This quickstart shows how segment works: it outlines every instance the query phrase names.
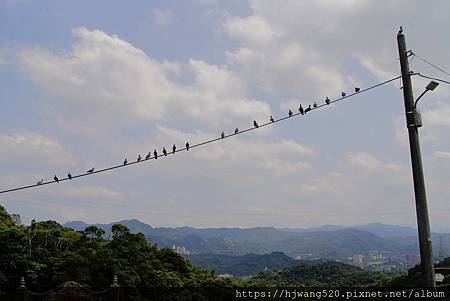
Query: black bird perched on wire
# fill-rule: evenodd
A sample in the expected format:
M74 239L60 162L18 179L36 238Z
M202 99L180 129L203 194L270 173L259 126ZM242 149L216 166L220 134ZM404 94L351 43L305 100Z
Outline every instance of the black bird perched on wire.
M299 109L299 111L303 116L305 112L301 104L300 103Z
M127 165L128 162L126 158L125 159L123 163L124 166Z
M223 131L222 130L221 136L222 140L225 136L225 135Z
M314 102L313 106L315 107L313 108L317 108L318 104L317 106L317 102Z
M55 175L54 177L54 181L58 183L59 183L59 180L57 176Z
M236 134L238 134L239 130L237 127L234 132Z
M343 91L341 94L342 97L345 97L346 95L345 91L344 93Z
M174 144L172 148L172 153L175 154L176 150L176 145Z
M289 108L288 115L289 113L289 117L292 117L293 113Z
M325 100L325 101L328 106L330 104L330 100L327 96Z
M167 152L165 148L164 146L162 151L165 157L166 155L167 157Z
M188 142L186 142L186 150L188 151L190 146Z
M258 128L259 127L257 122L256 121L255 119L253 122L254 127Z
M309 105L308 108L306 108L304 112L305 114L311 110L311 105Z
M38 184L36 185L42 185L43 183L43 179L42 179L36 183Z
M70 172L69 172L67 176L68 176L69 180L73 179L72 178L72 176Z
M145 158L145 160L147 160L151 158L151 152L148 152L148 153Z
M140 154L139 153L137 160L137 162L140 162L141 160L142 159Z
M86 172L88 173L93 173L94 171L94 167L92 168L91 169Z
M274 121L274 120L273 116L270 116L270 122L273 123Z
M360 90L360 88L359 87L355 87L354 89L357 94Z
M155 159L159 158L158 157L158 155L156 149L155 149L153 153Z

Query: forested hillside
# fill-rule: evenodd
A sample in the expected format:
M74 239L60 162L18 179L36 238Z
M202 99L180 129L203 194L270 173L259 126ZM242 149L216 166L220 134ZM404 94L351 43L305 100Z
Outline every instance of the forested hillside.
M204 268L215 270L217 274L230 274L234 276L248 276L255 275L259 272L265 269L281 269L298 265L299 261L292 258L281 252L272 252L274 253L261 255L255 254L248 254L240 256L223 255L213 254L201 254L188 256L188 259L194 264Z
M17 226L6 211L0 205L0 298L3 292L14 292L19 284L20 278L24 277L28 288L35 291L44 291L54 288L67 281L74 281L85 284L96 291L110 286L114 274L122 287L194 288L210 287L222 289L235 287L298 286L317 287L344 286L348 287L369 286L417 287L419 285L420 273L417 267L410 270L408 275L392 279L381 273L365 271L358 268L335 262L325 262L321 261L313 263L293 260L282 253L275 253L263 255L249 254L245 256L237 257L219 255L203 256L193 260L199 260L208 268L219 266L222 272L229 266L240 271L242 275L269 268L248 281L217 278L213 271L197 267L170 249L160 248L148 242L143 233L131 233L129 229L122 225L112 225L109 239L104 238L105 231L95 226L88 226L82 231L77 231L64 227L53 221L32 222L30 226ZM447 259L437 266L446 266L450 264ZM448 276L444 282L448 284Z
M74 281L86 284L95 289L101 289L110 286L114 274L118 277L120 283L125 286L160 287L200 286L217 284L228 285L230 280L219 279L210 272L194 266L188 261L169 249L159 249L149 243L141 233L133 234L124 225L113 225L109 241L103 238L104 231L94 226L89 226L83 231L76 232L53 221L32 222L30 226L16 226L4 208L0 206L0 291L10 291L16 289L22 276L26 279L27 287L38 291L42 291L53 288L66 281Z
M272 286L284 287L288 286L307 287L342 287L375 286L380 284L390 278L382 274L377 272L364 271L358 268L340 263L330 261L317 264L312 264L301 262L294 267L278 270L269 270L262 272L252 279L252 284L262 286Z

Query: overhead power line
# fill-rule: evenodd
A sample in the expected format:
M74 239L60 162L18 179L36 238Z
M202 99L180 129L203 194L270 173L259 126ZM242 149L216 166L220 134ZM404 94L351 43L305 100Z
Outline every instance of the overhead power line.
M57 180L49 181L41 181L37 184L21 186L0 191L0 194L37 187L69 180L101 173L120 168L128 167L135 164L142 163L155 159L157 159L155 155L148 158L134 161L109 167L71 176L72 177L61 178ZM302 113L298 112L284 117L242 130L235 129L237 130L231 134L224 134L223 138L220 136L216 138L187 146L176 150L172 152L167 152L167 156L174 155L175 153L202 146L238 135L280 122L284 121L290 118L303 115ZM402 76L397 76L390 79L350 94L342 94L342 97L332 100L328 100L328 104L324 103L311 107L310 112L303 114L307 115L309 115L311 111L319 109L332 103L336 103L357 95L368 91L389 83L398 79ZM161 158L166 157L165 155L157 157Z
M417 73L413 72L412 75L417 75L421 77L437 81L448 84L450 84L450 81L448 81L441 79L433 77L422 75L421 73Z
M415 56L416 57L424 62L438 70L447 75L450 76L450 73L446 71L432 63L425 59L419 56L413 52L411 50L411 55Z

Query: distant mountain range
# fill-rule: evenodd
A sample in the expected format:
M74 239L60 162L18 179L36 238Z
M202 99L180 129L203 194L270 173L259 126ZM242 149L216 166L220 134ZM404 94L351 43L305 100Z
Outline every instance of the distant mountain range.
M74 221L68 222L63 225L66 227L71 228L77 231L82 231L87 227L92 225L102 229L106 232L105 236L107 237L109 236L112 225L116 224L120 224L125 226L133 233L138 233L140 232L146 235L154 229L149 225L144 223L136 219L132 219L130 220L125 220L114 222L107 224L88 224L82 221Z
M308 228L284 228L280 229L282 230L290 232L297 232L301 233L306 232L321 232L336 231L346 229L352 229L364 231L383 237L406 237L413 236L417 235L417 229L411 227L395 225L388 225L380 223L370 223L370 224L359 226L353 226L349 227L333 225L325 225L320 227Z
M317 258L342 259L353 254L362 254L372 250L391 252L395 254L419 254L416 230L413 228L375 223L361 226L345 227L329 225L317 228L301 229L294 229L290 228L278 229L270 227L238 228L210 228L200 229L188 227L182 227L170 228L166 227L154 228L136 219L120 221L108 224L94 224L106 231L105 237L110 236L110 229L113 224L121 224L129 228L131 232L142 232L150 242L157 244L162 247L182 246L195 254L203 254L208 253L226 255L244 255L249 253L260 254L269 254L273 252L283 252L292 257L298 256L309 259ZM65 226L79 231L90 225L80 221L67 222ZM441 235L445 250L450 250L450 233ZM439 234L433 234L434 251L437 256L439 249Z

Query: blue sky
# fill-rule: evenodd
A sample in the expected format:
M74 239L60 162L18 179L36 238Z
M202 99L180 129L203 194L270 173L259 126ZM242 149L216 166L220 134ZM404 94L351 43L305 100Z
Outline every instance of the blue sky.
M376 1L180 1L62 1L2 0L0 4L0 181L1 189L35 183L40 179L84 172L93 166L99 168L120 163L126 157L131 161L153 149L197 142L240 128L247 128L254 119L264 122L269 116L284 117L288 109L339 96L342 89L350 93L354 86L366 87L399 74L396 34L400 25L404 25L408 47L448 71L450 42L442 36L442 30L450 25L446 14L450 5L447 1L409 1L404 18L397 16L405 2L397 1L382 4ZM299 118L172 157L69 182L0 195L0 203L10 211L20 213L25 221L51 219L66 221L108 222L119 219L136 218L155 226L236 227L264 226L303 227L331 224L350 225L378 222L416 226L411 173L400 81L391 84ZM432 228L437 231L448 230L450 173L450 90L443 84L420 100L425 126L420 130ZM447 76L414 58L411 70L449 80ZM414 77L415 96L419 95L428 81Z

